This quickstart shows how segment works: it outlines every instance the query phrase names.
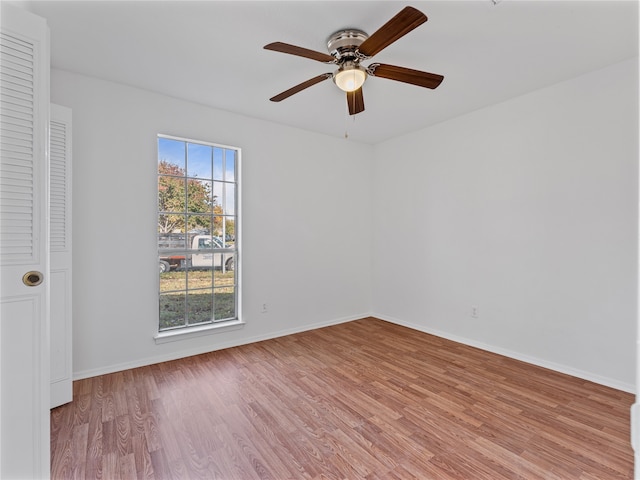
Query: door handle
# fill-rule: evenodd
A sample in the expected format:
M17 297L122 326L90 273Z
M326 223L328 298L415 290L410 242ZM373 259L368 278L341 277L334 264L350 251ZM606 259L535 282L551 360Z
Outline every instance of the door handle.
M31 287L40 285L43 281L43 273L36 271L30 271L25 273L22 279L23 283L27 286Z

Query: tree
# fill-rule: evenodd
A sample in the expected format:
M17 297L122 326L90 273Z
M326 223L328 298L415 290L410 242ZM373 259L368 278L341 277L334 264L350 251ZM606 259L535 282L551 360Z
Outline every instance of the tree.
M233 219L228 219L227 218L225 227L226 233L226 234L231 236L235 236L235 220Z
M213 234L216 236L221 236L222 232L222 224L223 216L222 218L223 211L222 206L216 204L213 208L213 211L215 215L213 218Z
M217 204L216 197L212 195L211 182L194 179L187 179L183 167L161 160L158 167L158 207L159 211L158 222L158 233L186 232L192 229L203 229L211 231L212 225L212 214L216 213L216 207L220 208Z

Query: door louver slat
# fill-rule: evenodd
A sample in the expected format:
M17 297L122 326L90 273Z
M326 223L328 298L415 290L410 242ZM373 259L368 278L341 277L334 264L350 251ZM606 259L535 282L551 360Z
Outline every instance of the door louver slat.
M0 39L0 104L2 111L0 118L0 223L3 227L0 231L0 264L16 263L28 261L34 257L34 248L33 231L35 222L34 213L34 190L35 186L33 145L34 141L34 50L32 45L11 35L2 33Z
M51 120L50 125L50 245L51 251L64 251L67 249L68 231L68 223L66 203L67 195L67 162L66 158L67 138L67 124Z

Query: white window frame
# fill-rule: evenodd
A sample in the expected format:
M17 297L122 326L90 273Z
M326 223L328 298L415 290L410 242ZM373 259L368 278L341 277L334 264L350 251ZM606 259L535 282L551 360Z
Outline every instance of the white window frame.
M235 242L235 306L236 318L220 321L215 321L211 323L180 327L167 330L160 330L159 301L158 305L158 314L156 318L157 333L154 337L156 344L159 344L217 333L226 332L243 328L245 323L242 314L242 294L241 223L242 214L241 197L241 189L242 181L241 177L242 155L241 148L212 142L193 139L163 134L158 134L156 138L156 148L160 139L165 139L231 150L236 151L235 166L235 224L234 228ZM158 293L158 301L160 296L160 278L156 274L156 289ZM159 152L156 150L156 178L158 174L157 164L159 160ZM156 220L160 214L156 199ZM158 258L160 255L159 247L157 248ZM156 187L156 197L159 191Z

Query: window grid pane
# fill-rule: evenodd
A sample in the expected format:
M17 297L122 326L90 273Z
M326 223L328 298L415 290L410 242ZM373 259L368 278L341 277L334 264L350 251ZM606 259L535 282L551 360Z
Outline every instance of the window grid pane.
M237 263L236 233L235 228L237 221L237 173L238 153L237 149L172 137L158 136L158 251L160 272L159 291L159 331L237 319L238 277L235 267Z

